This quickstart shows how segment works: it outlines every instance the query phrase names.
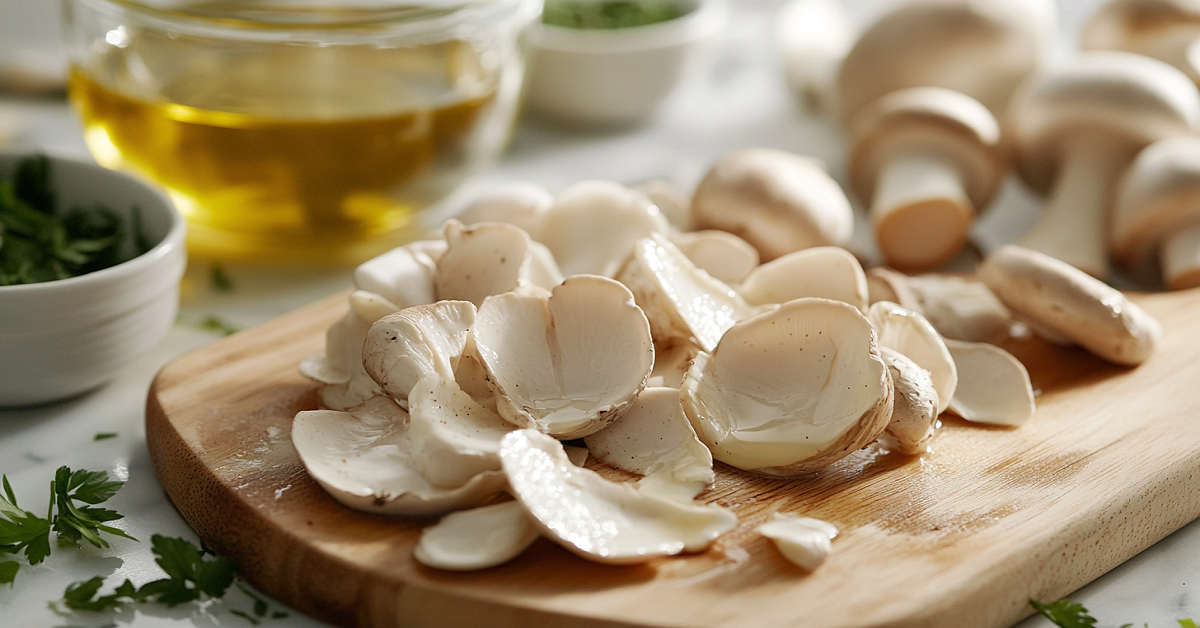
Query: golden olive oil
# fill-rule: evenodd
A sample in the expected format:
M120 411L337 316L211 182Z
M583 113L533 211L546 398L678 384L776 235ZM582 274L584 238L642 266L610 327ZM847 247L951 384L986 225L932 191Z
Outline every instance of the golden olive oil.
M189 222L189 248L198 255L252 260L356 262L404 240L415 213L440 199L466 176L496 132L481 122L494 103L495 83L466 43L451 41L413 48L286 46L206 41L152 34L136 35L87 67L72 69L69 90L82 120L89 149L104 166L138 171L166 187Z

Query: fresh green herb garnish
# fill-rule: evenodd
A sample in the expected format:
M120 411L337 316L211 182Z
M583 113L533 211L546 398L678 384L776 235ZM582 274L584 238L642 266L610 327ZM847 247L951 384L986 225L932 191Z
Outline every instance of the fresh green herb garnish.
M199 326L204 330L217 332L227 336L237 333L240 329L225 321L216 316L210 315L200 321Z
M112 432L100 432L95 434L93 440L98 441L106 440L116 438L118 437L118 433Z
M0 181L0 286L44 282L74 277L113 266L130 258L122 253L125 230L122 219L109 208L98 206L91 210L76 208L61 213L56 206L56 198L50 182L50 160L44 156L38 155L21 160L11 182ZM139 253L150 249L140 227L140 217L135 206L132 220Z
M56 471L55 479L51 483L49 504L46 518L42 518L19 507L15 494L5 475L1 476L4 494L0 499L0 554L24 554L29 565L38 565L51 553L50 532L55 530L61 543L77 544L84 539L96 547L108 547L108 543L98 535L104 533L135 540L125 532L104 524L123 517L114 511L93 506L107 500L123 486L123 482L109 480L106 471L74 471L64 466ZM0 562L0 584L13 583L20 564L13 561Z
M232 292L235 288L233 281L223 267L219 265L213 265L211 268L211 282L213 289L219 292Z
M609 29L642 26L666 21L680 17L687 12L679 3L666 0L622 0L591 2L578 0L548 0L545 4L542 19L545 24L564 27L583 29Z
M1045 604L1033 600L1029 600L1030 605L1040 614L1060 628L1095 628L1097 620L1088 614L1088 610L1080 604L1064 599L1053 603ZM1190 619L1176 620L1182 628L1200 628ZM1133 628L1135 624L1124 624L1119 628ZM1143 625L1148 628L1148 624Z

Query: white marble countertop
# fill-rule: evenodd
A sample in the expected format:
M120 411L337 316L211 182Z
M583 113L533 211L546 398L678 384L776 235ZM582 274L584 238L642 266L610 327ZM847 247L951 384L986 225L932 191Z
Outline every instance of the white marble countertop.
M25 506L41 503L57 466L105 470L128 483L109 503L127 516L119 525L143 542L114 539L110 549L58 550L42 566L22 569L14 586L0 586L0 626L16 628L62 626L201 626L250 625L231 611L249 611L253 601L237 591L212 604L173 609L144 604L125 614L59 616L47 607L70 583L103 574L112 585L127 577L138 583L159 577L148 542L151 533L196 538L163 494L146 452L143 423L146 393L154 373L173 357L220 339L217 333L202 330L196 323L211 314L242 328L257 324L351 285L349 269L290 269L227 265L237 288L232 293L215 292L209 285L206 267L190 268L178 323L163 342L103 388L76 400L38 408L0 410L0 466ZM589 177L631 182L664 175L685 184L695 180L713 159L731 149L753 145L771 146L822 157L838 176L844 148L834 126L802 110L786 91L769 36L777 0L735 0L732 24L655 119L642 128L616 133L579 133L529 120L522 124L502 165L483 179L527 179L555 188ZM1069 597L1087 606L1103 628L1128 623L1168 628L1184 617L1200 617L1200 602L1190 592L1200 586L1200 523L1192 523ZM76 118L64 101L0 96L0 142L63 153L86 155ZM55 11L46 0L0 0L0 58L10 56L19 44L53 57L57 45L46 38ZM1038 203L1010 180L994 210L979 227L978 240L987 249L1026 226ZM1090 1L1063 3L1064 42L1095 3ZM284 619L266 620L264 625L297 628L325 625L294 613ZM1018 624L1020 628L1045 628L1051 622L1035 617ZM94 441L99 432L116 432L117 438Z

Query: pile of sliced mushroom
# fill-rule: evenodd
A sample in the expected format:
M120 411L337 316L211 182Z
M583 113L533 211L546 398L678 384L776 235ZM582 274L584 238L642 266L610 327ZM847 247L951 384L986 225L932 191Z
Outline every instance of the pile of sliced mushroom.
M623 564L701 550L739 524L733 511L705 503L704 492L714 481L714 460L753 473L790 479L809 475L872 443L897 455L920 456L936 445L940 413L948 410L968 421L1017 426L1033 417L1034 399L1028 373L1016 358L989 342L1008 337L1015 316L1041 321L1020 274L1036 265L1038 285L1065 285L1072 303L1113 302L1113 292L1093 290L1090 277L1007 250L984 266L981 282L965 277L911 277L881 268L865 273L857 258L841 247L848 204L825 185L816 197L790 186L787 171L756 172L757 168L812 169L819 166L774 152L741 151L714 168L688 210L685 196L660 182L641 191L611 182L585 181L556 195L524 182L484 194L461 214L470 224L449 220L440 239L411 243L367 262L356 270L348 314L328 330L325 353L303 361L301 373L320 382L324 410L300 412L293 425L292 443L311 476L340 503L371 513L445 518L425 530L413 556L426 566L450 570L484 569L512 559L541 536L591 561ZM760 529L790 561L812 570L830 553L834 525L777 511ZM755 232L756 246L726 231L681 232L680 226L722 226L717 210L723 202L732 213L740 204L769 214L775 233ZM1147 356L1159 332L1151 320L1148 331L1105 345L1076 339L1118 363L1133 363ZM593 468L613 467L640 479L618 483L582 466L590 451ZM1132 323L1144 323L1141 311L1124 301L1116 306ZM648 192L672 205L673 221L667 221ZM1045 327L1062 332L1081 323L1044 321ZM783 235L811 234L788 244Z

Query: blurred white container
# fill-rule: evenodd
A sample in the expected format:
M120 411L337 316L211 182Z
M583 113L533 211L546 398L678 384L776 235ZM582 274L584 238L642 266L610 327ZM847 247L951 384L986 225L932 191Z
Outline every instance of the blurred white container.
M139 208L143 234L154 245L149 251L116 266L67 279L26 285L0 286L0 406L20 406L56 401L91 390L115 377L119 370L159 342L174 323L178 307L179 287L185 264L185 223L164 193L130 176L80 160L50 156L52 184L61 208L107 206L130 224L131 207ZM24 154L0 153L0 175L7 181Z
M686 13L675 19L643 26L602 29L571 28L537 23L531 32L533 52L527 107L534 113L566 121L597 125L630 125L646 119L674 88L683 74L688 60L699 46L718 32L727 19L727 8L722 0L679 0Z

